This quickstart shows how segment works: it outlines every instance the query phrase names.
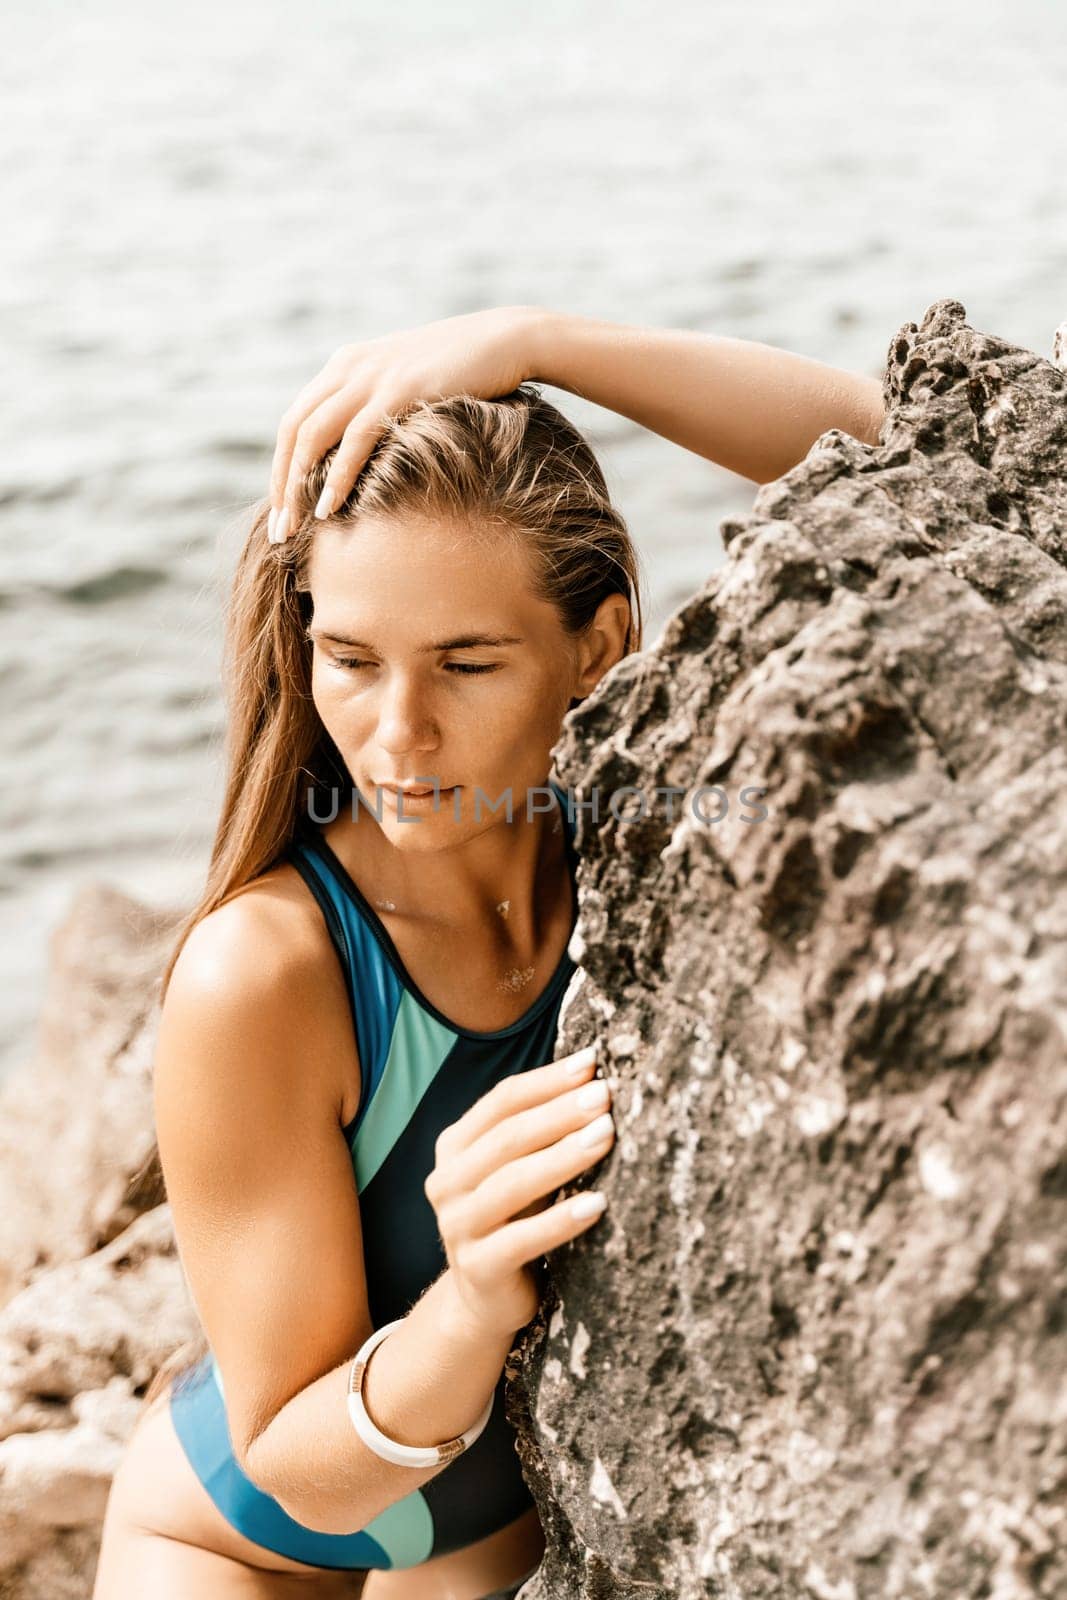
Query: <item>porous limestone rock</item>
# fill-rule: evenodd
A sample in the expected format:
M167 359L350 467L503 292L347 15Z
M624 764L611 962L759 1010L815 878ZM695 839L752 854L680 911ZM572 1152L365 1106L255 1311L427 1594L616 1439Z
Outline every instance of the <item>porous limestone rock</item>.
M576 802L599 801L580 815L581 969L567 998L556 1054L598 1038L614 1094L617 1143L588 1179L610 1196L605 1217L553 1255L545 1303L512 1356L507 1405L549 1544L520 1600L924 1600L1010 1600L1067 1595L1067 376L1050 361L968 327L962 305L943 299L892 339L885 378L886 420L874 448L832 429L788 475L759 489L751 515L724 525L728 559L642 656L625 659L567 719L555 766Z

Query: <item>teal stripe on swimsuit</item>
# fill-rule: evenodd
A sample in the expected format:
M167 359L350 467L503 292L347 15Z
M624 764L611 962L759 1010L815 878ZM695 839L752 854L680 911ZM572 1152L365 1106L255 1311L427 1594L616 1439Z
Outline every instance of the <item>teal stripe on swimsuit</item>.
M455 1045L457 1035L427 1014L406 990L399 1000L386 1063L351 1145L358 1191L361 1195L376 1175L412 1119L427 1090Z

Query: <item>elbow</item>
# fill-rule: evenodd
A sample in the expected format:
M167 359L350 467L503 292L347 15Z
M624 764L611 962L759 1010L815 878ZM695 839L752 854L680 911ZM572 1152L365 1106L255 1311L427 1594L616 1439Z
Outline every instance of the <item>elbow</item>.
M249 1445L241 1446L234 1443L234 1456L240 1470L253 1486L274 1500L287 1515L306 1526L311 1526L305 1520L303 1508L297 1506L279 1490L280 1486L261 1443L258 1439Z
M254 1487L267 1494L282 1504L278 1497L262 1451L250 1445L241 1445L234 1439L233 1444L233 1453L235 1461L240 1471ZM291 1516L287 1507L283 1506Z
M306 1530L322 1534L350 1534L361 1530L369 1519L356 1520L350 1503L341 1515L329 1515L320 1494L311 1502L292 1492L292 1485L284 1474L272 1469L264 1451L249 1447L235 1455L242 1472L254 1486L274 1500L284 1513Z
M315 1533L332 1535L347 1534L358 1531L352 1524L352 1518L348 1517L342 1525L324 1518L319 1513L322 1508L306 1507L275 1494L271 1496L277 1505L294 1521L307 1530Z
M856 436L862 442L874 447L880 443L882 429L888 414L883 393L882 380L867 377L863 397L865 404L862 410Z
M331 1535L349 1535L364 1530L371 1517L355 1517L350 1505L343 1516L327 1517L324 1512L320 1501L309 1507L303 1504L297 1505L276 1495L274 1499L284 1512L304 1528L317 1533Z
M327 1516L320 1499L311 1504L293 1501L274 1495L276 1502L285 1513L304 1528L316 1533L330 1535L348 1535L361 1531L366 1524L367 1518L355 1519L351 1507L346 1508L344 1516Z

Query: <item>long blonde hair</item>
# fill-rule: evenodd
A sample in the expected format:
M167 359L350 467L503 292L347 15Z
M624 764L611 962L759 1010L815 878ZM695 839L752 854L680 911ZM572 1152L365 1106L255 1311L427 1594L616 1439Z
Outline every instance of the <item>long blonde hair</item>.
M612 504L600 465L583 435L533 384L492 400L462 396L414 403L386 419L386 427L348 497L329 521L349 525L366 513L388 519L414 515L457 519L523 539L531 555L538 597L556 606L564 631L575 637L586 628L605 596L622 593L631 605L624 655L642 648L641 574L638 556L622 517ZM334 454L333 450L315 465L302 484L296 525L286 542L274 546L266 540L267 502L255 507L237 563L227 616L223 674L227 690L226 785L203 892L179 929L160 984L162 999L184 942L198 922L279 861L320 792L349 791L351 782L342 758L318 716L311 693L309 558L318 523L312 514ZM174 1353L153 1377L145 1396L146 1405L209 1350L203 1334ZM164 1193L157 1142L133 1182L135 1188Z

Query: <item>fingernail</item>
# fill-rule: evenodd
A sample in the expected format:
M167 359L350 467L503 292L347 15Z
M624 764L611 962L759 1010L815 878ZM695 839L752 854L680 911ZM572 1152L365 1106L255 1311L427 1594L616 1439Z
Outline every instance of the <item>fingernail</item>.
M578 1076L584 1072L589 1065L596 1060L596 1045L594 1044L580 1050L568 1060L566 1071L569 1076Z
M316 518L324 518L329 516L334 508L335 494L333 488L327 487L322 492L315 508L314 514Z
M610 1111L587 1125L578 1135L578 1142L581 1146L591 1148L603 1142L614 1129L614 1120Z
M269 512L267 534L269 542L274 542L274 531L277 518L277 510L272 506Z
M289 508L284 506L278 516L275 526L274 538L275 542L283 542L287 536L290 518Z
M572 1200L572 1214L577 1218L591 1217L605 1210L608 1202L605 1194L600 1191L584 1191Z

